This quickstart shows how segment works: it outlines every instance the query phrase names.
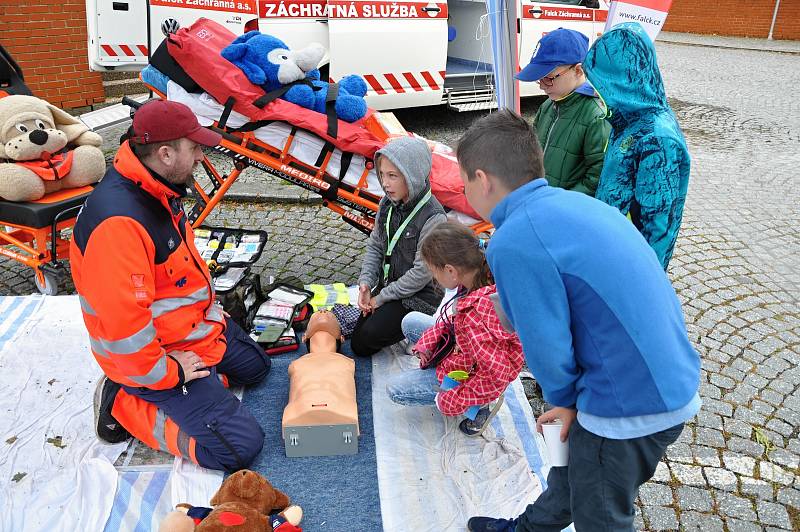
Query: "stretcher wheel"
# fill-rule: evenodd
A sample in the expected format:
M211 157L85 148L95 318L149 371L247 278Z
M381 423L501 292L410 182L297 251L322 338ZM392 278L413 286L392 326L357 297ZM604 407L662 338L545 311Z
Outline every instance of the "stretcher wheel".
M51 274L44 272L40 272L44 280L44 283L40 282L39 275L35 275L34 280L36 286L42 295L54 296L58 294L58 278Z

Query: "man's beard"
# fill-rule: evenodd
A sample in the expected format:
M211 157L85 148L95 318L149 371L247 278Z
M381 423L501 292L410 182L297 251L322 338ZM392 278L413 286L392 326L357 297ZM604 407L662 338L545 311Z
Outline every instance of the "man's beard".
M163 177L171 184L178 186L190 187L194 181L194 171L197 166L193 166L191 170L185 174L171 173Z

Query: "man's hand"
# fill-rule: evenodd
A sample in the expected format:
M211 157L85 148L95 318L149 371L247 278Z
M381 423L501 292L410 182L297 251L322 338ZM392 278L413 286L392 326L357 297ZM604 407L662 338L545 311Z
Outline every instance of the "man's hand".
M372 297L370 300L370 303L369 303L371 311L375 311L380 305L377 303L377 299L376 297Z
M562 422L562 427L560 435L561 442L566 442L568 437L569 429L571 425L577 416L577 410L569 408L559 407L555 407L538 417L536 423L538 432L541 433L543 432L542 426L543 424L558 420Z
M189 351L173 351L168 354L177 361L182 367L184 375L184 382L188 382L197 379L209 376L210 374L201 358L196 353Z
M213 304L219 306L219 308L221 312L225 318L230 318L230 314L226 311L225 310L223 306L219 301L215 300Z
M373 311L371 304L371 291L369 286L365 284L361 284L359 287L358 306L364 316Z

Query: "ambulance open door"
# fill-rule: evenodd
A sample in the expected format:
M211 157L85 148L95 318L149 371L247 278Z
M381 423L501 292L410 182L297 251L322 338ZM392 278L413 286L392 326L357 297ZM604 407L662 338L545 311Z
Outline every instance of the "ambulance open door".
M162 42L167 34L175 31L179 28L191 26L196 20L202 17L212 20L224 26L233 33L237 35L244 34L247 23L252 21L253 26L257 24L257 0L148 0L149 8L148 18L149 22L149 43L153 50Z
M191 25L200 17L205 17L221 24L237 35L244 33L247 22L257 22L257 0L86 0L88 39L88 53L90 68L94 70L140 70L148 64L149 56L163 40L166 34Z
M409 0L388 1L328 0L327 7L329 33L330 67L329 73L332 80L337 81L347 74L360 74L368 84L367 102L372 108L385 109L418 106L437 105L442 102L448 43L448 6L446 0L417 1Z
M98 71L111 70L139 70L148 64L147 32L147 3L135 0L108 1L104 0L86 0L88 41L88 56L90 69Z
M590 44L595 40L597 33L597 27L602 28L603 22L596 22L600 17L604 22L607 12L607 2L595 0L570 0L542 2L531 0L518 0L519 33L518 38L520 70L529 63L538 42L544 34L559 28L572 29L581 32L589 38ZM537 83L529 82L520 82L520 95L524 97L543 94Z

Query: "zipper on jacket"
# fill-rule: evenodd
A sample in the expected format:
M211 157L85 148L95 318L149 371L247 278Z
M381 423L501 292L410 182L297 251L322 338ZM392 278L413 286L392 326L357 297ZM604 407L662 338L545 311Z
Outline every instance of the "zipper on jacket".
M551 134L554 127L558 120L559 120L560 110L559 106L555 102L553 105L556 111L556 115L555 119L548 130L546 141L543 151L542 157L544 159L548 147Z
M221 433L217 429L217 422L216 420L210 423L206 423L206 426L232 454L238 465L238 470L244 468L240 455Z
M183 385L182 386L182 395L186 396L187 394L188 396L188 390L185 384Z
M200 272L204 279L208 288L209 298L209 304L205 309L203 319L205 319L205 315L214 303L213 290L209 280L204 273L201 265L200 265L189 247L186 236L185 225L188 221L182 207L179 203L177 211L178 219L176 223L175 217L172 213L171 204L170 207L170 213L174 225L182 239L193 262ZM184 223L180 223L182 219L184 219ZM169 203L174 200L168 200Z

